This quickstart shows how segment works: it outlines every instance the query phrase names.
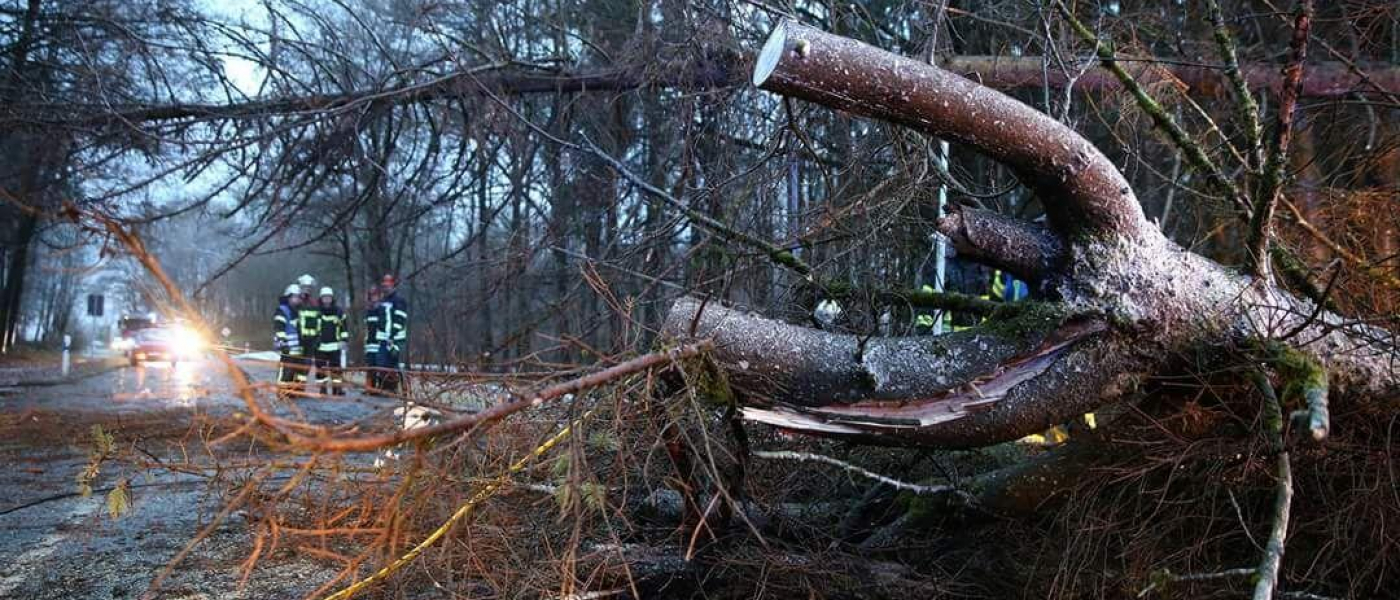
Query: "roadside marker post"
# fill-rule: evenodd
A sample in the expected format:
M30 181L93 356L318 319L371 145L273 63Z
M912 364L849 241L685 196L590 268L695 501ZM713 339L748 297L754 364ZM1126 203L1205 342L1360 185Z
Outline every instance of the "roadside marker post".
M66 334L63 337L62 366L61 368L63 377L69 375L71 366L70 352L71 340L71 336Z

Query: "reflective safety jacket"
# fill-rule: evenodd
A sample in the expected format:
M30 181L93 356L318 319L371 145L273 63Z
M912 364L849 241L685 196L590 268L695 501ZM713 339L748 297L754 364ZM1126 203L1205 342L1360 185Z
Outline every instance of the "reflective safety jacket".
M1016 302L1029 297L1027 284L1000 270L991 270L989 277L985 280L974 280L973 285L980 299L1004 302ZM967 329L986 320L985 318L966 313L955 313L951 311L934 311L934 313L941 313L946 331L959 331ZM935 324L936 318L933 313L917 315L915 322L916 326L930 330ZM922 289L925 293L933 293L933 287L926 284ZM975 291L966 289L965 293Z
M367 307L364 315L365 347L364 349L366 354L376 354L379 350L379 343L376 338L376 332L380 329L381 315L382 311L377 303Z
M993 271L990 293L991 299L1007 302L1018 301L1028 296L1028 289L1026 284L1006 273L999 270Z
M318 352L338 352L341 348L341 344L348 339L348 332L345 322L345 313L340 307L332 304L332 305L320 307L320 331Z
M296 315L296 325L300 336L309 350L316 350L321 334L321 309L317 306L304 302L298 309Z
M296 313L287 302L285 297L280 301L273 318L273 339L275 349L280 353L290 355L303 355L300 333L297 324Z
M368 334L367 345L388 349L392 351L400 351L406 343L408 318L407 303L397 293L393 293L380 300L378 304L367 311L374 314L375 320L371 322L367 314Z
M934 312L920 312L915 319L915 326L924 329L930 329L934 327L935 323L935 319ZM931 294L935 293L933 286L926 284L921 287L920 292L927 294Z

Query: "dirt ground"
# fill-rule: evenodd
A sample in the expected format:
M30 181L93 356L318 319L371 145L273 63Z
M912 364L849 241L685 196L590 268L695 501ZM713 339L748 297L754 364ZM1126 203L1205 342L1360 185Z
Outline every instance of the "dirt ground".
M94 450L93 427L99 424L122 448L151 454L152 459L176 459L182 440L189 441L193 424L233 414L241 405L218 366L211 362L114 368L66 383L45 382L29 388L21 380L35 375L10 373L16 381L0 389L0 457L9 467L0 471L0 598L81 598L104 599L136 598L145 593L158 573L222 507L219 490L200 477L158 469L135 468L130 462L104 465L92 484L93 493L86 498L78 493L78 479ZM239 563L247 556L251 538L240 515L235 514L212 531L154 595L158 598L297 598L316 588L334 573L335 565L287 555L264 556L246 585L239 586ZM356 418L382 407L353 395L345 402L306 403L302 408L313 421ZM130 511L115 519L108 514L107 493L123 478L130 482ZM269 366L249 364L246 370L256 379L267 380L274 376Z

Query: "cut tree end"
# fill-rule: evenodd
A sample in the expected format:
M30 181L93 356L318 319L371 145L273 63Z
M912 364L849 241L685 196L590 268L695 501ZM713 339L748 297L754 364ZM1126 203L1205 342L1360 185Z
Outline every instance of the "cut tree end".
M753 86L760 87L774 71L781 60L786 49L787 41L787 21L783 19L774 29L763 46L756 60L752 80Z

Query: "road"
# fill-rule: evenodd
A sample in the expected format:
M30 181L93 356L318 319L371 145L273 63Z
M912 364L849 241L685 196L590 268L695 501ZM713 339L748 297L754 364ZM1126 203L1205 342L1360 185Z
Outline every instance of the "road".
M189 436L192 424L231 415L243 405L217 364L202 361L181 364L174 368L164 364L120 368L70 383L4 390L0 395L0 455L9 467L0 472L0 598L138 598L147 591L154 577L222 506L218 491L200 477L138 467L131 461L104 463L92 484L95 493L88 497L77 495L78 481L94 449L93 426L115 435L119 449L132 455L171 459ZM154 596L160 598L299 598L331 576L334 566L291 555L264 557L245 586L240 587L238 565L248 554L250 542L244 519L235 514L206 537ZM366 400L353 395L343 402L304 401L298 404L312 421L334 421L360 418L386 406L383 400ZM107 515L106 490L124 478L130 481L131 510L117 519ZM246 371L255 379L270 380L274 374L268 365L247 364Z

